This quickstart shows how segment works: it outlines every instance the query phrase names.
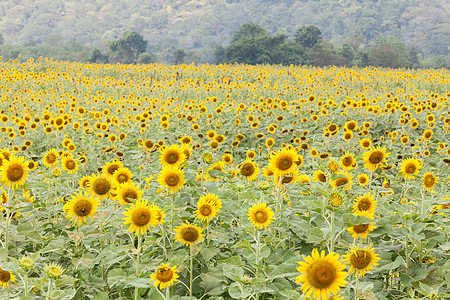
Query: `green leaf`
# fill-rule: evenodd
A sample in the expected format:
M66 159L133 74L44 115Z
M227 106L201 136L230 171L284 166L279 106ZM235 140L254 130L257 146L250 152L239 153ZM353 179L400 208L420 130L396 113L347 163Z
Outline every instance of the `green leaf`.
M109 300L109 298L108 293L104 292L99 292L101 293L98 293L94 296L92 300Z
M41 253L46 253L53 252L64 249L64 244L65 242L63 238L59 239L52 240L48 243L46 247L44 247L41 251Z

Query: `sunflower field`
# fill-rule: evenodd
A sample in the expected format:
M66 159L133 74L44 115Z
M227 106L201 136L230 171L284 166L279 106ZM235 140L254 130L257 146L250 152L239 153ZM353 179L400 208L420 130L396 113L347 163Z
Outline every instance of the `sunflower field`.
M435 70L231 65L110 65L63 62L45 58L0 61L0 169L1 220L0 233L0 299L218 299L450 299L450 75L446 69Z

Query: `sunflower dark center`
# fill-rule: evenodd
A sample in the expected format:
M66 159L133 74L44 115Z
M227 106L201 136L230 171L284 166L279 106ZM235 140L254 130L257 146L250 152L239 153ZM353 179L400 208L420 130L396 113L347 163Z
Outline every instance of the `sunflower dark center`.
M254 214L254 218L257 223L263 223L267 220L268 216L266 212L264 211L258 211Z
M192 227L186 227L182 229L181 235L183 240L191 243L195 242L199 238L199 234L196 228Z
M326 182L326 177L324 173L320 173L318 176L319 181L323 183Z
M364 141L363 144L364 147L368 147L370 144L368 141Z
M210 206L211 205L205 205L201 206L199 210L201 215L204 216L209 216L211 214L212 210Z
M4 270L0 268L0 282L5 282L5 283L10 281L11 277L11 276L10 272Z
M348 179L346 178L340 178L336 180L336 184L337 188L338 186L342 186L348 183Z
M171 152L173 153L168 153L166 156L166 162L170 164L172 164L176 163L179 159L179 154L177 153Z
M357 269L363 269L367 267L370 263L372 259L372 256L370 252L362 250L356 250L350 257L350 262L353 267Z
M162 267L158 269L158 271L156 277L160 282L168 282L172 280L173 278L173 272L171 269L171 268L166 267Z
M432 187L435 183L435 179L432 175L428 175L425 177L424 184L427 187Z
M358 202L358 206L357 206L360 211L366 211L370 209L371 205L371 203L369 199L362 199Z
M132 202L128 199L137 199L138 197L138 196L135 190L131 189L130 189L128 190L127 190L123 193L123 197L122 198L125 202L130 203Z
M250 176L255 173L255 169L252 163L246 163L242 166L241 170L241 174L245 176Z
M48 154L46 159L48 163L52 164L53 163L56 161L56 156L53 154Z
M293 176L289 175L283 177L281 182L284 184L289 183L293 180Z
M333 283L337 277L337 271L335 266L331 262L321 260L313 262L308 268L307 271L307 278L312 287L319 289L324 289L330 287Z
M99 195L103 195L107 194L110 190L111 188L111 184L107 179L103 178L97 178L92 184L93 189L96 194Z
M123 183L127 181L128 180L128 176L127 176L124 174L120 174L117 178L119 183Z
M66 165L67 169L72 170L74 170L76 166L75 162L72 160L68 161L67 160Z
M279 160L278 163L277 167L281 170L283 170L283 171L288 169L292 166L293 162L291 158L286 157Z
M352 158L347 156L348 157L344 157L343 161L342 161L344 166L348 166L347 167L352 165L353 164L353 160Z
M13 164L9 166L7 170L7 177L11 182L15 182L18 181L23 178L24 172L24 171L23 167L19 164Z
M166 182L168 186L176 186L178 184L179 180L177 176L176 175L172 175L166 178Z
M79 217L84 217L90 214L92 210L92 204L90 201L83 199L78 201L77 201L74 206L74 213Z
M119 166L115 165L111 165L109 166L108 166L107 170L108 174L113 175L115 171L119 169Z
M363 184L367 182L367 178L365 177L360 177L359 182Z
M405 172L409 174L411 174L415 173L416 169L417 169L415 165L413 164L408 164L405 168Z
M136 210L135 210L132 215L132 220L133 224L139 227L140 227L144 226L148 224L151 218L151 216L149 210L146 208L140 208Z
M370 156L368 160L369 160L370 163L374 164L378 164L383 160L384 156L382 152L380 151L374 151Z
M357 225L353 226L353 230L357 233L362 233L366 231L369 227L369 224L359 224L361 225Z

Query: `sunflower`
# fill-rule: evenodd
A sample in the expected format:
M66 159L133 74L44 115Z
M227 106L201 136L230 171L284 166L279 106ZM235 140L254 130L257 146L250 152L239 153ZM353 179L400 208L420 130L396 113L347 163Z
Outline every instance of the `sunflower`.
M360 186L364 186L368 184L369 182L369 176L366 174L361 174L359 175L358 176L358 181Z
M432 172L428 172L424 174L423 179L423 184L424 188L430 191L432 191L437 183L439 179L439 177L435 176L434 175Z
M225 164L229 165L229 164L233 163L233 155L232 157L231 153L226 153L222 155L222 160Z
M356 239L360 237L362 238L366 238L370 232L371 232L377 227L372 225L375 223L367 223L365 224L355 225L349 228L347 228L347 231L351 234L354 239Z
M150 275L151 280L155 281L154 285L157 289L158 288L158 284L160 289L165 289L163 288L169 287L174 284L174 282L180 277L177 273L177 266L169 267L169 264L165 264L158 266L157 271L157 272L154 273Z
M215 199L211 199L207 197L203 196L204 197L201 197L197 203L198 208L195 212L196 218L198 218L203 222L208 222L213 218L214 218L219 210L217 207L217 203L216 203Z
M344 175L345 175L344 177L340 177L332 181L331 184L332 187L335 188L342 186L345 186L345 190L348 191L351 187L353 183L351 173L345 173L347 174L341 173L339 174Z
M331 157L329 162L328 164L328 168L331 172L336 174L339 170L339 165L334 161L332 157Z
M268 138L265 142L266 147L269 148L273 147L275 143L275 142L273 138Z
M275 175L280 176L285 174L292 173L295 169L297 165L295 162L299 160L299 156L294 150L288 149L282 149L270 155L269 162L269 167Z
M169 192L172 194L178 191L186 182L185 176L183 170L182 170L177 167L164 166L161 171L161 172L158 177L157 180L161 187L163 188L167 187Z
M364 277L366 273L375 268L373 267L379 264L377 263L380 259L378 255L374 250L374 249L371 245L367 248L359 248L353 244L351 250L346 252L348 253L343 256L344 260L343 261L350 265L349 272L355 272L356 276L360 275L360 276Z
M386 153L386 147L380 148L380 146L373 147L371 146L369 151L368 151L364 153L363 162L365 163L364 167L370 170L371 170L375 171L382 162L387 162L386 157L387 159L390 153Z
M81 178L78 183L80 188L85 189L89 187L90 183L89 178L88 176L85 176Z
M90 193L91 193L95 196L99 197L101 200L109 197L116 187L117 183L112 180L105 174L104 174L96 173L98 174L93 174L89 178L89 185L88 189Z
M62 170L66 170L69 172L67 173L74 174L78 169L78 164L76 160L71 156L67 157L63 157L61 161L62 163Z
M414 175L419 174L419 171L422 167L422 162L419 160L415 158L407 158L409 159L404 159L401 164L400 171L403 176L408 179L410 179L414 178Z
M10 186L14 187L25 184L25 180L28 176L28 164L24 157L18 157L11 155L8 160L3 160L0 169L1 181L3 181L5 186L9 187Z
M277 186L280 184L280 187L283 187L285 183L286 184L293 184L300 180L300 176L304 176L303 175L299 175L299 172L296 168L294 171L288 174L281 175L274 175L274 185ZM280 179L281 177L281 181L280 183Z
M377 204L378 201L375 201L375 196L370 194L371 193L367 193L359 196L355 199L353 209L353 214L356 216L361 216L373 219Z
M55 280L60 278L62 275L64 271L64 268L60 265L56 263L51 263L49 264L45 264L44 267L45 274L50 278L55 279Z
M320 170L316 170L313 175L314 181L316 181L324 183L327 181L327 175L324 171Z
M119 200L121 204L125 204L123 205L129 204L141 199L141 198L143 194L145 192L139 189L139 185L136 186L135 183L131 182L126 182L128 183L120 184L117 188L115 193L116 195L116 200Z
M4 287L10 287L10 284L11 282L15 282L15 275L13 274L9 271L3 270L0 266L0 285Z
M310 151L311 158L312 157L317 157L319 154L317 149L316 148L312 148Z
M191 223L187 222L182 224L182 225L175 229L176 234L175 240L187 246L193 246L197 241L197 243L202 241L203 237L202 233L203 229L194 224L189 224Z
M249 209L248 214L248 219L257 229L266 228L272 221L274 214L274 213L270 207L267 207L266 203L257 202L259 203L254 205Z
M43 157L44 165L50 168L51 167L57 165L58 163L57 158L58 160L59 154L55 149L50 149L45 153Z
M309 295L313 294L313 299L326 299L332 294L339 292L340 288L346 285L347 283L345 279L348 273L344 271L345 267L346 266L339 261L339 254L332 252L325 256L325 250L320 253L317 249L313 249L311 256L303 257L304 262L300 260L297 269L301 274L295 280L298 285L302 283L301 290L307 298Z
M122 224L126 225L130 224L130 225L127 231L131 232L135 231L135 235L141 234L141 235L145 234L147 230L150 230L150 226L154 227L159 223L158 218L159 216L153 205L147 206L148 200L137 200L135 204L131 204L123 214L126 216L123 220L126 221Z
M111 162L109 162L105 164L102 168L103 173L107 174L109 176L113 176L115 172L116 171L121 168L123 168L123 164L120 160L116 159L115 159Z
M336 192L332 192L329 196L328 199L329 203L333 206L335 207L340 206L343 202L343 198L341 194Z
M212 174L208 171L214 170L220 171L221 172L225 172L224 166L224 162L220 161L218 161L214 163L207 169L208 172L206 174L206 179L209 180L217 182L221 177L217 177L213 174Z
M158 224L164 224L166 216L165 212L161 210L162 209L158 206L154 204L152 204L150 205L151 209L152 209L156 211Z
M246 161L241 165L240 170L240 174L246 177L249 182L250 182L256 179L257 175L260 173L260 169L257 163L252 162L250 158L247 157Z
M357 167L357 164L353 153L350 153L347 151L344 156L341 157L339 162L340 164L340 165L344 171L348 171L353 169Z
M113 181L118 184L123 184L129 182L131 182L131 180L133 176L129 169L125 167L122 167L114 171L114 175L112 177Z
M86 193L81 192L74 195L72 195L72 199L65 203L63 209L67 214L66 218L72 221L80 226L85 222L88 216L92 221L92 219L100 203L99 199L90 195Z
M160 161L163 166L171 166L173 167L178 166L186 160L186 157L184 153L183 148L175 144L174 145L167 147L161 152L162 154L160 157Z

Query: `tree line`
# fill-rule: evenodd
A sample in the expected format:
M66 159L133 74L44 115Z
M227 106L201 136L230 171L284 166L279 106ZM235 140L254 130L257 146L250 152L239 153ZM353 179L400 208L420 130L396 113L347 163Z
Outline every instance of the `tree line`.
M284 34L269 34L266 29L259 25L252 23L245 23L234 33L228 46L218 45L214 52L214 63L273 64L285 65L340 66L367 66L399 68L450 68L450 57L440 56L421 58L418 50L413 47L406 47L402 41L394 38L380 38L370 47L364 45L364 39L359 35L353 35L347 38L341 47L337 47L328 40L323 38L321 30L317 27L312 25L302 26L290 37ZM187 52L180 48L172 49L170 57L159 58L155 55L148 52L148 42L139 33L132 31L124 33L121 38L106 43L104 51L97 48L91 49L77 42L58 43L58 37L50 38L45 44L30 44L18 46L3 45L4 41L0 32L0 55L5 59L16 59L20 53L25 58L30 57L37 58L41 56L64 60L97 63L147 64L157 62L178 64L194 62L195 52L191 51Z

